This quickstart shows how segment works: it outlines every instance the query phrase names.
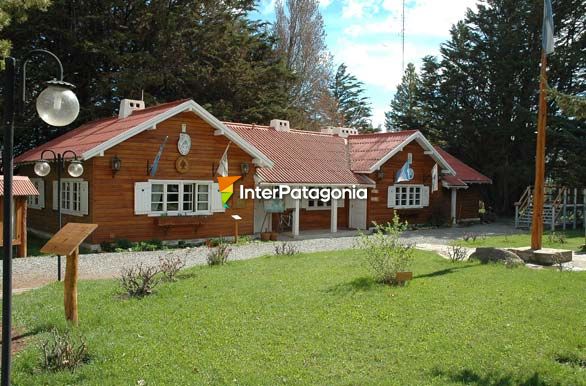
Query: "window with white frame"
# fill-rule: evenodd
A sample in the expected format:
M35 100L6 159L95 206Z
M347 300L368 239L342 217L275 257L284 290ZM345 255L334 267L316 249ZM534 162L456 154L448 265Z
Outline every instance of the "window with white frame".
M211 182L179 181L171 181L167 182L161 181L151 182L150 212L154 214L161 214L165 213L172 214L209 214L211 210L211 199L210 190Z
M45 197L44 180L40 178L30 178L31 181L39 193L39 195L28 196L28 207L34 209L41 209L45 207Z
M326 209L330 209L331 207L331 200L325 201L325 202L319 199L318 199L313 200L311 199L307 201L307 209L312 210Z
M62 213L80 216L88 214L88 182L81 179L61 179L61 191L59 196L58 191L58 185L57 181L53 181L53 209L57 210L60 204Z
M429 205L429 187L422 185L395 185L393 186L389 186L388 199L388 207L391 208L403 209L410 208L421 208Z

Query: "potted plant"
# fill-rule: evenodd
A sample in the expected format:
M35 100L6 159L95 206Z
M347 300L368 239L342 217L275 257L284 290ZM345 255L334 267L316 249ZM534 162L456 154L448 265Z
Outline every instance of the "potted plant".
M269 241L271 238L271 232L267 231L265 232L261 232L260 235L261 241Z
M278 232L274 231L270 233L270 240L273 241L277 241L278 236Z

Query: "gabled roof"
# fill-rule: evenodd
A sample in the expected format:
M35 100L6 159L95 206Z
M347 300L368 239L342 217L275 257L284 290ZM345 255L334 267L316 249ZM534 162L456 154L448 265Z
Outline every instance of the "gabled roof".
M73 150L83 161L101 154L112 147L144 131L155 127L159 123L173 116L185 111L192 111L249 154L254 157L257 164L270 166L272 163L269 158L251 144L245 141L202 107L191 99L184 99L147 108L133 111L131 115L125 118L113 117L89 122L58 137L46 143L28 151L15 158L15 163L35 162L41 158L41 153L46 149L50 149L56 152L63 152L67 150Z
M440 166L446 174L455 175L456 173L451 166L431 144L423 135L419 130L407 130L406 131L352 135L348 137L350 152L352 170L358 173L372 173L379 169L382 165L399 152L407 145L413 141L417 141L421 146Z
M13 196L38 196L39 194L35 186L28 177L24 176L13 176L12 192ZM0 196L4 196L4 183L3 185L4 177L0 175Z
M367 177L351 172L345 139L338 136L307 131L296 130L278 131L271 127L236 123L224 122L225 125L266 154L274 163L273 168L257 168L257 174L260 179L260 183L271 184L285 183L290 184L329 185L367 185L372 186L376 184Z
M452 167L456 171L456 175L457 179L466 184L475 183L483 184L484 183L491 184L492 180L474 169L458 159L436 145L435 148L442 156ZM450 181L456 186L457 181Z

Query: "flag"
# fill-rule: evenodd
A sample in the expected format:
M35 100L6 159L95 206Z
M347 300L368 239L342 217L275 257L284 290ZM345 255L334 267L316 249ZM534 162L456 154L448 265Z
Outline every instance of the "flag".
M545 53L548 54L554 52L554 27L553 14L552 9L551 0L544 0L544 14L543 18L542 39L542 47Z
M410 163L408 159L401 169L397 172L396 177L396 182L398 182L409 181L413 179L414 175L413 169L410 168Z
M432 192L434 192L438 190L439 188L439 184L438 167L437 162L433 167L431 172L432 178Z
M227 146L220 161L217 171L217 175L224 177L228 176L228 155L227 157L229 146L230 148L231 141Z
M158 165L164 149L164 147L168 139L168 136L166 136L157 153L154 161L153 164L150 169L150 176L153 177L155 176L158 168Z

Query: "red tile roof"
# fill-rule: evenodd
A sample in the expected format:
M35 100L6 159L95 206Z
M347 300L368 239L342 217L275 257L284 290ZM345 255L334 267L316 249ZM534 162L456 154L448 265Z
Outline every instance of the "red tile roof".
M72 150L80 157L85 152L131 129L136 126L153 118L167 110L177 106L189 99L184 99L147 108L135 111L128 117L120 119L117 116L89 122L37 147L27 151L15 158L15 163L33 162L41 159L41 153L46 149L50 149L56 152L62 153L67 150Z
M367 177L351 172L345 138L314 132L297 130L283 131L278 131L270 127L236 123L224 122L225 125L233 130L240 136L257 148L270 159L274 162L273 168L258 168L257 172L263 181L269 183L312 184L333 184L348 185L373 184Z
M352 135L348 137L352 171L368 173L372 166L374 165L386 155L402 143L409 137L417 131L415 130L406 130L406 131L383 133Z
M13 176L13 180L12 191L13 196L38 196L39 193L33 184L28 177L24 176ZM0 196L3 196L4 194L3 176L0 176Z
M492 183L492 180L464 163L458 159L437 146L434 147L438 152L452 167L456 172L456 177L462 182L467 183ZM445 181L445 176L443 178Z

